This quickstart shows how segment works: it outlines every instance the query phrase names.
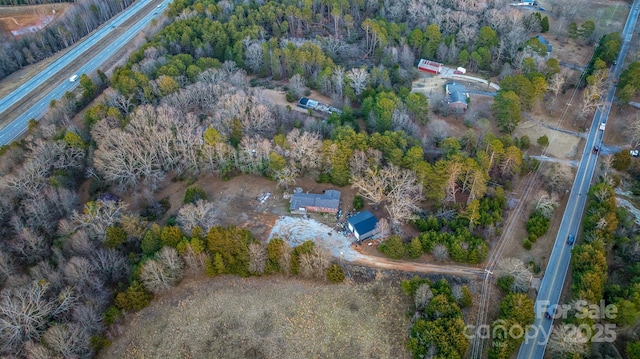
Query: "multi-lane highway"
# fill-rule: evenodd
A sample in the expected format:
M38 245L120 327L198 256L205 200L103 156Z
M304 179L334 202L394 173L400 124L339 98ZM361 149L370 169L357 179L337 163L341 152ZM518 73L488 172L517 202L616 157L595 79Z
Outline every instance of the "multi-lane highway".
M0 114L4 112L17 103L30 93L37 91L40 86L51 77L71 64L80 56L88 51L101 40L108 36L113 36L113 32L117 27L147 6L153 0L141 0L128 8L122 13L93 33L43 70L4 98L0 99ZM61 98L63 94L78 85L78 81L72 82L66 79L53 90L17 118L0 130L0 145L8 144L25 132L28 126L28 121L33 118L39 118L46 110L52 100ZM88 73L95 71L109 58L138 34L155 18L161 14L169 0L163 0L156 8L135 24L130 27L102 51L98 53L78 69L77 74Z
M546 317L545 313L550 305L558 304L562 291L571 257L572 245L567 243L568 235L577 235L586 203L588 193L596 165L598 154L593 151L594 147L601 147L604 131L599 129L601 123L606 123L616 91L613 80L618 78L622 70L621 65L627 53L640 10L640 0L635 0L633 4L622 34L623 43L617 59L617 65L612 66L608 79L610 86L603 106L596 111L586 142L576 176L551 255L538 294L535 307L536 313L535 323L527 334L518 354L518 359L542 359L544 355L548 338L554 321Z

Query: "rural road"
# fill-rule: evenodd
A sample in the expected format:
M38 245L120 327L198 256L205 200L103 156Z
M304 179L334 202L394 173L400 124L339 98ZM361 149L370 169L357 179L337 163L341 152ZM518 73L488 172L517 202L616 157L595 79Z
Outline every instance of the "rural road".
M572 246L566 242L569 235L577 236L586 203L587 195L593 176L598 156L591 151L595 145L601 147L604 131L598 130L600 123L606 123L614 98L616 88L610 85L606 96L604 109L599 108L595 113L582 156L555 242L536 300L535 309L536 313L534 325L527 333L519 351L518 359L543 359L550 332L553 325L553 319L547 319L544 315L550 305L558 305L571 259ZM640 11L640 0L634 0L622 34L623 43L617 59L617 64L622 64L628 50ZM613 65L609 75L609 80L620 78L621 66Z
M369 267L390 270L409 272L432 273L463 277L478 278L483 277L485 273L484 269L448 264L442 264L440 265L424 263L416 263L404 261L398 261L380 257L375 257L363 255L354 260L350 261L351 263Z
M117 26L133 16L147 6L153 0L141 0L128 8L102 27L95 31L84 40L76 45L69 51L8 95L0 100L0 115L18 103L28 95L35 91L54 75L73 63L77 58L88 51L100 41L110 35ZM30 119L39 119L48 107L51 101L62 97L64 93L71 90L77 86L79 82L72 82L65 80L26 111L0 130L0 145L9 144L26 131ZM131 27L102 51L97 54L86 63L82 65L76 74L90 73L95 71L116 52L142 31L153 19L159 15L169 1L163 0L155 9Z

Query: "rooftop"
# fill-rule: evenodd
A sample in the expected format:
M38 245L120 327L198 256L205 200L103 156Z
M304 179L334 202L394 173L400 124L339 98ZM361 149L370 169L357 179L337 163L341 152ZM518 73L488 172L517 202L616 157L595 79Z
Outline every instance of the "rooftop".
M361 235L371 231L375 229L378 220L371 212L367 210L359 213L347 219L348 222L354 227L356 232Z
M322 194L306 193L294 193L291 198L290 207L291 210L297 210L300 208L312 207L331 208L338 209L340 204L340 191L334 190L325 190Z

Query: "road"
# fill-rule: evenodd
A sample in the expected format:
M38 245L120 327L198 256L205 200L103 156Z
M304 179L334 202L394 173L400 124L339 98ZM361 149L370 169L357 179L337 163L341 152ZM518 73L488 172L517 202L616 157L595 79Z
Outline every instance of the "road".
M5 97L0 100L0 115L18 103L28 95L35 91L51 77L71 64L80 56L88 51L100 41L109 36L116 27L133 16L153 0L142 0L130 6L130 7L90 35L46 68ZM51 100L61 98L64 93L75 88L79 82L72 82L65 80L53 90L17 118L0 130L0 145L9 144L25 132L28 126L28 121L33 118L39 119L47 109ZM138 22L132 26L106 48L80 67L76 74L90 73L96 71L102 63L142 31L153 19L161 14L161 10L165 8L169 0L163 0L157 7Z
M586 142L582 157L551 255L536 300L535 308L536 312L534 325L527 334L518 354L518 359L543 359L553 320L545 318L544 314L548 306L558 304L570 262L572 246L566 243L570 234L577 235L586 203L587 195L593 176L598 156L592 152L593 146L601 146L604 133L598 129L600 123L607 121L616 90L614 86L610 86L606 98L606 104L595 112L593 121ZM628 17L622 35L623 43L617 59L617 64L622 64L628 50L640 9L640 0L635 0ZM619 78L623 66L612 66L609 76L609 84L614 84L611 80Z

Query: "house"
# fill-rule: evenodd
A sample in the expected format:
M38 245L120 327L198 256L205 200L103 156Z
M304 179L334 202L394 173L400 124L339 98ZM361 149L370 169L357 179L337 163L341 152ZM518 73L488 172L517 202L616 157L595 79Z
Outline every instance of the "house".
M314 109L318 106L318 102L305 97L301 97L303 98L300 98L298 103L298 107L305 109Z
M546 46L547 50L547 54L550 54L552 51L552 46L549 41L542 36L538 34L537 39L543 46Z
M465 86L454 82L450 82L445 85L446 95L446 100L448 104L449 108L460 111L465 111L468 106L467 100L469 96Z
M325 190L322 194L304 193L303 192L295 193L291 196L290 207L290 211L293 213L320 212L336 214L338 212L340 204L340 191L334 190Z
M363 240L371 237L376 234L376 226L379 220L369 211L363 211L347 219L348 228L354 235L359 242Z
M422 59L419 61L418 68L419 70L434 74L438 74L442 71L443 65L443 64L432 61Z

